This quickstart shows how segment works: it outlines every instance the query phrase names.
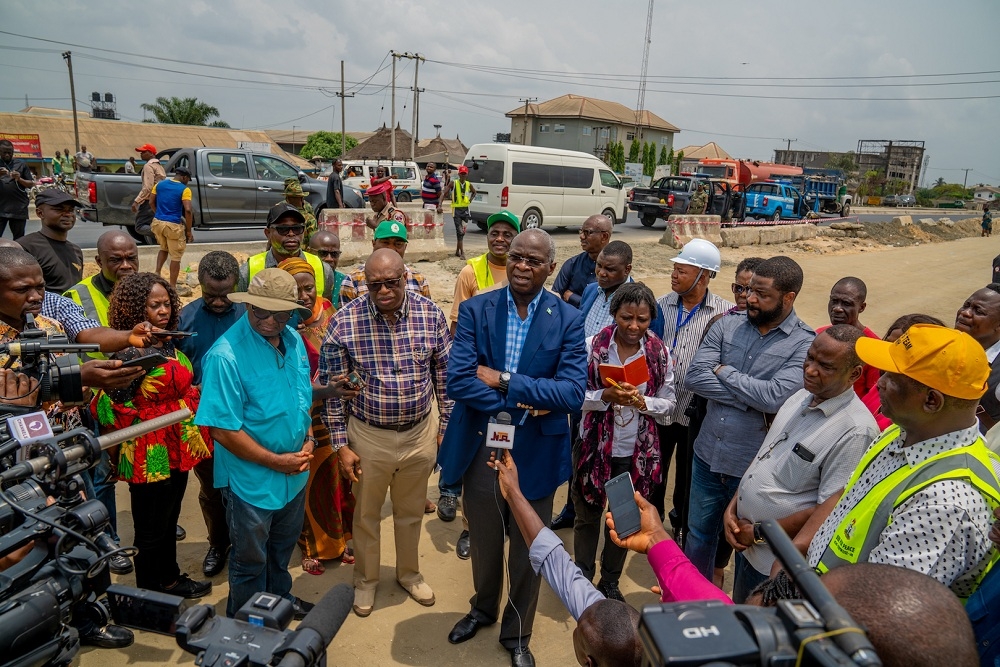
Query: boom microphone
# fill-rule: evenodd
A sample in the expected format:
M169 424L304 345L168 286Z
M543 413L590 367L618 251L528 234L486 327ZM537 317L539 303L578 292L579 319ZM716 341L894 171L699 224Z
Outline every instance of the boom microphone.
M303 619L295 631L291 633L281 647L275 651L275 655L283 655L277 667L304 667L315 665L345 621L351 610L354 600L354 588L342 583L332 588Z

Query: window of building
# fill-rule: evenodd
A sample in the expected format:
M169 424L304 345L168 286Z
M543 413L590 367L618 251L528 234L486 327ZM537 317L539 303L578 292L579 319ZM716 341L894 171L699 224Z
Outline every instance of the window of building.
M600 131L600 135L599 133L600 138L605 139L609 138L609 128L601 128Z
M661 137L660 142L661 145L666 145L670 143L671 139L670 140L670 135L665 135Z
M541 133L545 133L549 132L550 126L547 124L543 124L539 125L539 132Z
M565 124L559 123L555 123L554 126L554 133L564 133L565 131Z
M581 129L581 134L584 136L591 136L592 132L592 128L589 126L583 126Z
M635 139L635 133L633 132L627 132L626 135L626 139L627 141L631 141Z

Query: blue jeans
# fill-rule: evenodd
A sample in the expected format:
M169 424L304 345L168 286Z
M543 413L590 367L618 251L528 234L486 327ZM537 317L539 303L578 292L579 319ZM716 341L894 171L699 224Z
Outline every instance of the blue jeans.
M461 496L463 488L463 486L461 478L455 483L451 485L446 484L443 480L443 474L439 476L439 489L440 495L447 495L455 497Z
M230 590L227 606L227 616L233 617L237 611L257 593L264 592L275 594L294 601L291 591L292 578L287 569L288 563L302 529L304 516L305 488L283 508L276 510L265 510L245 502L228 487L222 490L226 509L226 514L232 546L229 565L229 580Z
M688 514L688 532L685 542L684 553L708 581L712 580L714 564L723 514L727 506L737 491L742 478L712 472L709 465L694 454L692 464L691 491Z
M770 578L769 575L758 572L742 553L736 553L735 576L732 600L737 604L745 604L747 598L757 586Z

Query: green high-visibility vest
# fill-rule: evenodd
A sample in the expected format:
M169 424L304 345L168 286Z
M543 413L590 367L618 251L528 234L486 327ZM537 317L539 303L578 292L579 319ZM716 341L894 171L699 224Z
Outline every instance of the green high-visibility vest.
M65 292L63 296L67 297L82 307L87 317L98 322L104 327L108 326L109 299L93 284L94 275L85 279ZM106 359L106 356L98 352L83 353L92 359Z
M319 257L310 253L302 253L301 257L305 259L310 265L315 273L316 291L318 295L325 295L325 291L324 264ZM252 279L254 275L265 268L266 255L268 251L251 256L248 261L248 282Z
M470 204L470 200L469 196L471 185L470 181L465 182L463 188L463 182L460 180L454 182L453 194L453 208L467 208Z
M881 532L890 524L893 510L925 487L934 483L947 480L965 481L975 487L983 496L992 510L1000 505L1000 482L991 464L1000 459L988 449L981 435L970 445L955 448L931 457L915 467L902 467L878 482L843 518L837 527L817 567L821 573L843 565L868 561L869 555L879 545ZM863 456L845 487L843 498L865 473L876 458L899 434L901 428L895 424L887 428ZM990 563L975 581L977 586L1000 557L1000 551L993 547L990 552Z
M468 264L473 267L479 291L493 285L494 281L488 263L488 253L467 260Z

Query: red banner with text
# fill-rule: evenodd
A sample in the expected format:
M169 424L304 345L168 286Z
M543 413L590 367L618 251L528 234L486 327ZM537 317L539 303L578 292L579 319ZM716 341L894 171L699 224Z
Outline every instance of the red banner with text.
M36 134L22 134L4 133L0 132L0 139L4 139L8 140L13 144L15 157L41 159L43 155L40 143L40 135Z

